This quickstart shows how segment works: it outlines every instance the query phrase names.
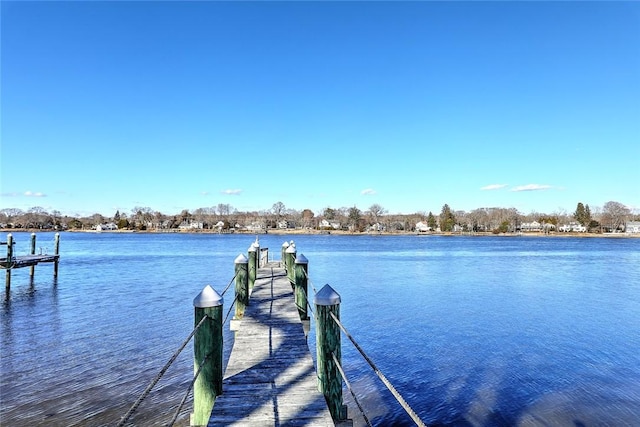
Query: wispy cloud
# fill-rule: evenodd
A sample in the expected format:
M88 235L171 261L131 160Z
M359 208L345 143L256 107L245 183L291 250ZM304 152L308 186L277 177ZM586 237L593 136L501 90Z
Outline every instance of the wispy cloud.
M10 192L12 193L2 193L1 196L4 197L16 197L20 196L20 194L15 192Z
M204 196L207 196L211 193L208 191L202 191L200 194Z
M515 187L510 190L514 192L527 191L534 191L547 190L552 188L553 187L549 185L535 184L526 184L528 185L523 185Z
M46 194L39 192L26 191L24 194L24 196L29 197L46 197Z
M507 184L492 184L479 188L482 190L496 190L504 188L508 186Z
M375 195L376 193L377 192L373 189L372 189L368 188L370 189L365 189L361 191L361 194L364 195Z
M242 190L240 189L228 189L221 191L222 194L231 195L238 195L242 193Z

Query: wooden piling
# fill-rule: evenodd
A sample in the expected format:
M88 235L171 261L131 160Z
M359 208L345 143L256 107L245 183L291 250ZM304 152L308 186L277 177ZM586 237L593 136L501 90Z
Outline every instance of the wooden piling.
M13 237L10 232L7 236L7 256L6 261L7 265L6 266L6 285L7 296L10 289L11 277L11 269L13 257Z
M60 234L56 232L55 236L54 245L54 253L56 256L56 258L54 262L54 277L58 276L59 253L60 239Z
M207 285L194 300L194 325L197 326L204 317L208 317L195 333L194 338L194 375L199 374L194 382L193 395L193 411L190 422L191 426L204 426L208 424L216 396L222 395L223 371L223 298L211 286Z
M289 246L289 243L285 241L282 245L281 250L281 266L285 268L285 272L286 270L286 251Z
M331 312L339 321L341 297L327 284L315 295L316 321L316 337L318 387L325 397L334 422L346 420L347 416L346 407L343 403L342 388L342 378L332 355L335 355L336 360L341 364L341 330L332 317Z
M285 252L286 266L286 270L287 276L292 284L294 283L294 263L296 256L296 248L294 244L290 244Z
M35 256L36 248L36 234L32 232L31 237L30 254ZM35 273L35 265L30 266L30 276L33 277Z
M294 283L295 293L295 302L298 309L301 320L309 320L307 307L308 283L308 259L301 253L295 260L294 275L295 279Z
M257 275L258 265L259 261L258 258L258 252L255 241L248 249L248 282L249 290L253 289Z
M235 313L234 319L240 319L244 316L245 307L249 305L248 269L248 261L247 257L240 253L235 260L235 290L236 294Z

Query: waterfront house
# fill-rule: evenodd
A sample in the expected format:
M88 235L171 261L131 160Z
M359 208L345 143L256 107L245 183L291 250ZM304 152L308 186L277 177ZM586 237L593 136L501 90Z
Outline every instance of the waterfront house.
M426 224L421 221L417 223L415 227L416 232L420 233L423 232L427 232L431 231L431 227L430 227Z
M640 233L640 221L630 221L626 223L625 228L625 233Z

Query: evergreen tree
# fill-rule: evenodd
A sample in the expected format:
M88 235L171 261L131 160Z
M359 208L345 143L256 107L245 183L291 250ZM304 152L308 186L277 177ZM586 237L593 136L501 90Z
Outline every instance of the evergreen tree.
M447 203L442 208L440 216L440 230L444 232L447 231L452 231L455 224L455 217L451 209Z
M573 215L574 219L582 225L584 226L588 223L586 220L586 211L584 206L582 202L578 202L576 210Z
M432 229L430 230L435 230L437 226L437 222L435 217L432 213L431 211L430 211L427 218L427 225Z

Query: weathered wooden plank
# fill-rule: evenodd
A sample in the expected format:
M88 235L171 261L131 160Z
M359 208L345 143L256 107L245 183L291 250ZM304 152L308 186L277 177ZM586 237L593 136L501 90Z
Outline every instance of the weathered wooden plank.
M295 301L292 287L282 268L276 267L274 262L258 270L248 306L236 332L233 349L224 375L222 395L217 397L208 426L228 425L233 426L334 426L333 422L324 397L318 390L316 373Z

